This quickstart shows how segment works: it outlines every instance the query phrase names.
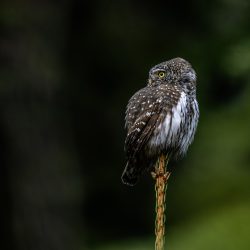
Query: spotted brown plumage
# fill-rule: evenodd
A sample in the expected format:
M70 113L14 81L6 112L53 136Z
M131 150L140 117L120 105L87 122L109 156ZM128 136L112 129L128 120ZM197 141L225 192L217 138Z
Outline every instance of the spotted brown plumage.
M154 166L160 154L164 154L173 157L177 158L184 155L192 141L197 126L199 115L198 103L196 99L196 75L190 64L185 60L181 58L176 58L157 65L152 68L149 73L148 85L134 94L129 101L126 112L125 123L125 127L127 130L127 136L125 142L125 148L127 163L124 171L122 175L122 180L125 184L132 185L136 183L139 176L146 170L151 170Z

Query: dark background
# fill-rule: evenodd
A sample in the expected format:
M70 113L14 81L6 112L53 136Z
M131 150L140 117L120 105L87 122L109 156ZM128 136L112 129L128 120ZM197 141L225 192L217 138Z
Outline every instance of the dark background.
M146 84L148 70L157 63L179 56L191 62L198 75L197 94L201 112L200 121L194 142L184 160L169 163L173 169L167 193L166 242L168 249L204 249L250 249L250 35L250 4L247 0L175 1L117 1L107 0L85 1L74 0L54 1L2 0L0 4L0 27L1 31L0 46L0 152L1 226L4 232L0 245L0 250L43 250L124 249L145 250L154 248L154 182L148 174L132 189L121 184L120 178L125 162L123 147L125 137L124 124L124 114L127 102L131 95Z

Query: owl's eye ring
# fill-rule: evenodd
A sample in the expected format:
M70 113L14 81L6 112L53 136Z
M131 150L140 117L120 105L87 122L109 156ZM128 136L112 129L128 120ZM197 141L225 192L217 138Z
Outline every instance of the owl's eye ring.
M158 76L161 78L165 77L165 72L164 71L160 71L159 73L158 71Z

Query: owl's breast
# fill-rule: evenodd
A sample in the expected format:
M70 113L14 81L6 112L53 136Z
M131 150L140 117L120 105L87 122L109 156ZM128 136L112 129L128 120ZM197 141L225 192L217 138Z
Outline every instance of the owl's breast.
M159 120L152 136L148 143L148 149L150 153L155 154L155 153L159 154L161 151L175 149L179 148L179 154L184 154L192 140L193 135L197 124L195 124L194 120L199 120L193 116L189 110L191 108L190 103L188 98L184 92L182 92L178 101L176 105L173 106L171 110L163 111L163 118Z

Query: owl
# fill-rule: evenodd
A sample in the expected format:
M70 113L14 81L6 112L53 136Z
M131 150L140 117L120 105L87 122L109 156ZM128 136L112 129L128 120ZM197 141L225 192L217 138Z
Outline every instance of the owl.
M163 154L170 158L178 158L183 156L187 151L189 146L193 140L198 123L199 113L198 103L196 99L196 73L189 62L181 58L175 58L159 64L150 69L147 86L141 89L132 96L127 106L125 121L125 126L127 133L125 144L125 150L127 163L124 171L122 175L122 183L132 186L136 184L139 177L146 171L152 171L156 163L159 156Z

